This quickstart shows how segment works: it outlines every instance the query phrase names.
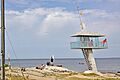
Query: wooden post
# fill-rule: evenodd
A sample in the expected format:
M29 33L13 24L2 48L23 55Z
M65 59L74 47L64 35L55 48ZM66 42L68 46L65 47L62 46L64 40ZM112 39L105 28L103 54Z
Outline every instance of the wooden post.
M4 0L1 0L1 53L2 57L1 62L1 80L5 80L5 65L4 67L5 61L5 21L4 14L5 16L4 11Z

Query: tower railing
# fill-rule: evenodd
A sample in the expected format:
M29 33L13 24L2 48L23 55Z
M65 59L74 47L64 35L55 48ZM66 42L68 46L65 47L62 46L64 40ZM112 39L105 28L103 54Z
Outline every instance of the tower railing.
M71 49L79 49L86 48L99 49L103 49L108 47L107 44L107 42L105 43L99 41L95 42L87 41L75 41L77 42L72 42L70 43Z

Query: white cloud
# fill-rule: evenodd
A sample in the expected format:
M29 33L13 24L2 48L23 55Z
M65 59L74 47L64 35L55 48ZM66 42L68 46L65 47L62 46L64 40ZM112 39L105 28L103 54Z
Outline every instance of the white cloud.
M7 23L8 27L15 27L23 29L28 28L32 26L33 26L34 22L36 18L36 16L28 14L24 12L23 13L16 11L8 11L7 18Z
M23 30L28 29L32 27L39 27L40 31L39 29L38 33L40 32L44 33L47 32L54 30L54 28L56 29L62 27L64 27L64 25L69 23L70 20L72 20L76 19L73 13L65 11L65 9L61 8L49 8L51 9L43 8L38 8L34 9L29 9L19 12L21 11L14 11L12 10L6 11L7 17L7 26L9 27L13 26L11 27L19 28L21 31L21 29Z
M93 22L89 25L91 28L92 29L88 28L93 31L95 31L93 30L98 31L104 33L108 35L112 35L120 33L119 32L119 25L120 25L119 21L113 20L108 20L104 21L106 20L102 21L98 21L98 20L94 22Z
M54 30L59 30L60 28L65 29L63 28L68 28L68 26L70 26L73 27L73 25L71 26L71 22L73 24L79 24L79 20L76 14L72 12L67 11L63 8L37 8L33 9L27 9L21 12L20 11L16 11L10 10L6 12L7 16L7 26L10 27L14 27L18 28L22 30L33 28L37 27L37 32L35 33L43 34L41 35L52 32L53 34ZM113 12L109 13L104 10L93 9L89 10L85 9L87 10L82 10L82 12L86 15L82 17L89 20L88 21L86 25L88 25L87 27L89 28L89 25L92 26L91 28L93 28L99 31L100 29L101 31L104 27L104 30L108 31L112 33L113 32L115 32L115 29L113 29L113 26L115 26L117 31L119 27L120 22L119 24L120 15L119 17L119 12ZM78 27L75 27L79 29L79 25Z
M51 2L49 1L54 2L67 3L75 2L78 3L84 2L88 2L88 0L73 0L75 1L71 0L6 0L12 3L23 4L29 4L29 2L36 2L36 3L40 2L38 3L43 2ZM120 0L107 0L105 1L112 2L120 2ZM99 2L103 2L105 0L89 0L92 1Z
M66 25L70 24L70 22L73 22L77 20L74 14L72 13L60 11L58 11L48 14L42 22L40 30L41 35L42 34L46 33L45 34L49 32L49 31L54 32L54 30L59 30L61 28L66 27L70 28Z
M120 14L119 10L118 12L109 12L111 11L107 12L106 10L94 9L83 9L85 10L81 10L79 11L88 16L92 16L95 17L93 16L101 17L114 18L116 18L116 16L120 18L119 12Z
M81 10L84 14L88 14L96 16L105 16L109 14L104 10L92 9L87 10L89 9L84 9L86 10Z

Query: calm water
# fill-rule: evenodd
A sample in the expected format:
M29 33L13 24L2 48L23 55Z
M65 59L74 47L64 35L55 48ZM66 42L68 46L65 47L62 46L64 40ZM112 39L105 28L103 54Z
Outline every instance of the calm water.
M96 60L97 66L99 71L104 72L115 72L120 71L120 58L97 58ZM56 59L55 62L55 64L61 64L65 67L72 70L80 72L84 72L83 71L87 70L87 68L86 64L78 64L81 63L85 63L84 59ZM14 59L12 60L11 61L11 65L15 67L19 66L22 67L31 67L36 66L41 64L45 64L50 60L48 59L16 59L18 60ZM8 62L7 60L6 63Z

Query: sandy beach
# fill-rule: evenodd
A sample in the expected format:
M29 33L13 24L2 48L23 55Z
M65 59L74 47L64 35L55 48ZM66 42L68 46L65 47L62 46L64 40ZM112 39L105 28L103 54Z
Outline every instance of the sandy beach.
M26 69L21 71L21 68L17 67L13 67L11 70L7 69L6 70L6 78L9 80L120 80L120 73L85 73L77 72L69 70L66 68L54 66L45 66L45 68L43 69L36 69L36 67L26 68L24 68Z

